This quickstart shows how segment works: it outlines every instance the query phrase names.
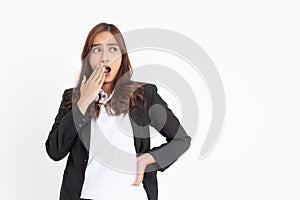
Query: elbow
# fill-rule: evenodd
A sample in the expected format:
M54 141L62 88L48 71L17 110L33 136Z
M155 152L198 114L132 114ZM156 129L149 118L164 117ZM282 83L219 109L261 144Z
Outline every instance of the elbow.
M180 131L178 131L178 139L181 141L182 149L183 152L182 153L186 151L190 148L191 142L191 138L183 128L182 125Z
M188 149L190 147L191 143L191 137L189 136L187 136L186 141L186 148Z
M191 137L190 136L186 136L183 140L184 140L184 144L183 147L184 145L183 152L185 152L190 148L191 142Z
M182 126L180 126L175 138L177 138L180 142L182 147L181 148L183 152L181 153L183 153L189 149L191 144L191 138L187 133Z

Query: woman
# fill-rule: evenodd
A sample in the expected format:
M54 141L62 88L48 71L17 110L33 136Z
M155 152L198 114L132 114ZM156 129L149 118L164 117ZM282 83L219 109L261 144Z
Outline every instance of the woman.
M191 139L187 134L176 117L166 103L157 92L157 88L154 84L131 81L132 71L124 40L118 28L112 24L100 23L89 32L81 56L82 66L78 82L75 88L66 89L63 94L61 104L53 125L45 144L47 153L52 160L59 161L69 154L63 178L60 194L60 200L98 199L112 200L116 199L145 200L156 200L158 195L157 178L157 171L163 171L171 165L189 148ZM132 169L135 174L126 173L115 170L101 162L110 160L97 157L96 150L103 156L107 152L106 156L115 160L124 160L124 157L114 153L115 149L105 149L110 142L123 147L120 152L128 152L134 156L134 161L128 159L124 162L131 164L135 162ZM117 116L129 117L131 126L132 138L130 139L123 137L122 133L112 122ZM150 148L150 139L149 126L153 127L165 137L167 142L158 147ZM93 145L101 133L105 136L99 141L107 143ZM152 109L155 104L160 109ZM110 141L106 142L107 137L111 137Z

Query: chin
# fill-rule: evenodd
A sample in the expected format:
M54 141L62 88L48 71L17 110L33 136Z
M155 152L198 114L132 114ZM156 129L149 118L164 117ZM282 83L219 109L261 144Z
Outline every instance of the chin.
M114 80L110 79L105 78L104 83L110 83Z

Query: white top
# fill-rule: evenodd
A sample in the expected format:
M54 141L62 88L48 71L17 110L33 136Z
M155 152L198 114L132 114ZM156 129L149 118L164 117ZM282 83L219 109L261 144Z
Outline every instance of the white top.
M148 200L147 195L142 183L138 186L134 186L130 185L136 180L136 152L134 146L134 140L131 126L127 113L123 119L123 115L119 116L109 116L106 112L104 105L101 105L101 110L97 120L91 119L91 137L88 164L85 173L85 178L80 198L83 198L97 200L103 199L116 200L124 199L124 198L132 200ZM102 100L100 102L106 103L111 97L113 93L107 98L107 96ZM103 89L100 93L104 93Z

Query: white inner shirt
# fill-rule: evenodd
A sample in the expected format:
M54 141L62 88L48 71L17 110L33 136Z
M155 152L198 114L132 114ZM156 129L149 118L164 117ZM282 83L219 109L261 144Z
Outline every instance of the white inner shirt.
M85 174L85 178L80 198L99 200L107 199L112 200L128 199L133 200L148 200L147 195L142 182L139 187L130 185L136 180L136 152L134 146L134 141L132 129L128 116L128 114L119 116L109 116L106 111L104 105L101 105L99 117L95 120L91 118L91 138L90 143L89 158ZM113 92L109 97L105 96L104 100L100 101L105 104L112 96ZM105 93L101 88L101 94Z

